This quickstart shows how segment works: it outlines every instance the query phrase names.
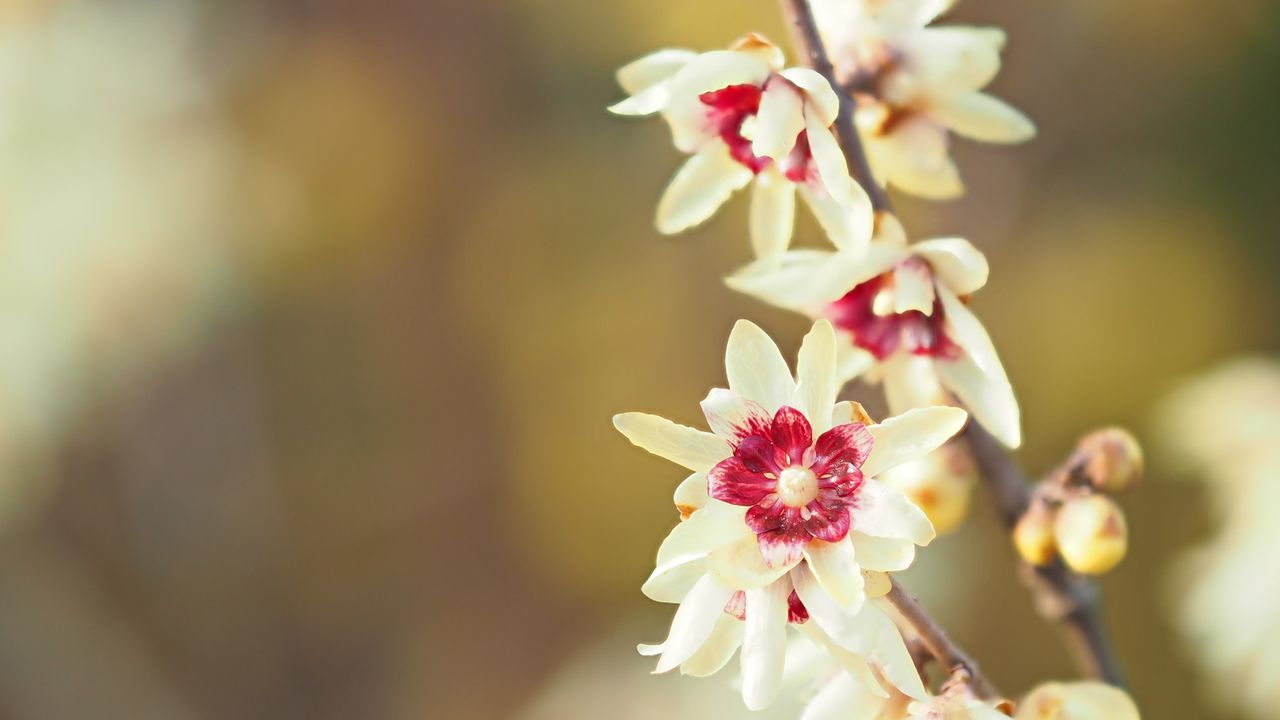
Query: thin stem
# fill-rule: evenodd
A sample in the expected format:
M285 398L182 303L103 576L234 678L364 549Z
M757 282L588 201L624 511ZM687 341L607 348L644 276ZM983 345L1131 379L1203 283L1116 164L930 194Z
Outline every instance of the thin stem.
M915 630L926 649L953 675L962 674L966 677L975 695L981 699L993 699L1001 697L999 692L983 674L975 661L953 642L941 627L928 613L915 597L905 590L894 577L891 590L886 598L908 624Z
M1124 686L1123 672L1109 642L1101 612L1100 593L1093 582L1072 572L1059 563L1047 568L1024 567L1020 575L1034 597L1036 607L1043 617L1058 624L1077 664L1085 674L1118 686ZM970 422L967 434L980 473L1006 526L1012 528L1028 506L1030 490L1021 471L994 438L976 422ZM868 193L874 208L879 211L891 211L891 203L886 191L875 179L854 122L855 101L849 92L838 92L839 112L834 127L851 174ZM808 0L780 0L780 5L798 50L810 67L825 77L833 88L842 88L820 36Z
M892 206L886 191L876 180L872 172L854 121L855 101L849 93L838 91L839 111L834 127L852 177L864 188L870 197L873 208L879 211L889 211ZM838 89L842 85L837 80L834 69L818 31L808 0L780 0L781 9L789 26L799 53L804 56L808 65L826 79L832 88Z
M1023 563L1018 574L1033 596L1035 607L1042 617L1058 626L1077 666L1087 676L1121 687L1125 686L1125 677L1106 630L1101 604L1101 592L1093 581L1075 573L1059 561L1047 567L1036 567ZM979 472L1006 527L1011 530L1025 511L1031 498L1031 488L1022 472L993 436L975 421L971 421L965 433Z

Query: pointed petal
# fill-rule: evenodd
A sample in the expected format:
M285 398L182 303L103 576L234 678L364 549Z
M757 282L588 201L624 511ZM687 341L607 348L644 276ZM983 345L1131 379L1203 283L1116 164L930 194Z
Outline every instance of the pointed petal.
M805 127L803 110L804 98L795 86L775 76L766 83L756 117L755 136L752 142L752 153L758 157L764 157L780 160L790 153L800 133Z
M809 68L796 67L782 70L779 74L803 92L806 100L818 123L825 127L832 125L838 116L839 108L839 97L829 82L819 73Z
M807 547L805 553L809 568L822 587L833 600L848 612L857 612L861 607L865 599L863 579L855 553L855 548L847 536L841 541L834 543L813 540Z
M745 398L730 390L715 388L710 391L708 395L701 403L701 408L713 432L720 437L733 443L739 442L744 438L752 434L768 436L773 416L758 403Z
M833 200L845 208L854 209L860 206L859 194L861 190L849 175L847 163L838 142L828 127L820 122L813 113L806 112L806 129L812 155L823 187Z
M876 720L881 717L884 701L871 693L864 684L848 673L841 673L824 684L803 709L800 720Z
M748 184L753 178L752 171L733 159L723 142L715 141L709 143L681 166L667 187L658 205L656 221L658 230L665 234L675 234L700 224L710 218L735 192Z
M732 454L732 448L724 439L713 434L678 424L659 416L642 413L631 412L617 415L613 418L615 428L635 445L651 453L697 472L705 472L721 460Z
M739 320L734 326L729 338L726 351L725 364L730 388L737 396L756 401L769 413L774 413L791 398L795 385L791 371L774 341L758 326L748 320Z
M792 403L809 421L814 435L824 433L829 427L837 392L836 375L836 339L834 330L829 321L822 319L817 321L803 339L798 355L796 389Z
M856 256L865 253L871 241L874 228L874 215L869 198L860 186L854 194L854 202L852 206L843 206L824 193L819 193L807 185L798 185L801 196L830 241L836 248Z
M673 494L673 500L676 507L680 512L683 518L687 518L691 514L705 505L709 499L708 490L708 481L705 473L695 472L679 484Z
M942 285L957 295L966 295L977 291L986 284L989 273L989 265L984 255L967 240L960 238L935 238L914 244L911 248L912 253L927 261Z
M725 279L726 284L732 289L752 296L772 305L815 317L821 316L827 305L840 298L865 278L861 277L867 270L860 258L848 254L813 250L792 250L772 259L754 262Z
M868 428L875 440L871 453L861 468L865 476L872 477L885 469L924 455L939 447L963 428L968 414L958 408L946 407L928 407L913 409Z
M894 538L877 537L855 531L850 533L850 541L854 549L854 554L860 567L867 571L890 572L905 570L911 565L915 557L915 545L911 540Z
M1017 400L1010 384L1002 369L994 373L986 372L976 364L971 356L966 354L955 360L935 362L943 383L960 401L980 424L987 429L1006 447L1017 448L1021 443L1020 412Z
M696 52L686 49L668 48L659 50L644 56L624 66L617 71L616 76L619 83L628 93L637 94L654 85L668 79L697 56Z
M770 166L755 177L749 220L749 229L755 256L761 259L774 258L786 250L792 238L795 212L795 185L780 174L774 167Z
M693 655L711 635L720 616L724 614L724 607L734 590L719 585L710 574L701 577L694 585L676 611L667 640L663 643L664 649L655 671L659 673L666 672L678 666Z
M836 644L851 652L865 656L871 654L875 647L878 629L874 624L867 621L869 605L864 605L860 612L850 612L841 607L824 589L807 565L799 565L791 573L791 579L799 597L809 612L812 620Z
M867 614L871 623L876 627L875 647L873 655L879 665L884 676L904 694L918 700L926 699L927 693L913 659L899 631L887 614L872 602L867 607Z
M931 114L955 133L978 141L994 143L1019 143L1034 137L1036 130L1035 126L1027 116L1003 101L984 93L974 92L953 97L944 102L936 104L931 108Z
M699 54L669 79L670 100L664 115L671 127L674 143L682 152L694 152L715 134L714 128L709 127L706 104L700 99L702 94L736 85L762 85L772 72L767 60L753 53L720 50Z
M788 612L787 597L791 589L790 583L781 579L763 588L746 591L746 616L741 654L742 676L742 698L749 709L758 710L768 706L776 698L782 682L786 643L786 632Z
M972 311L951 292L945 288L939 288L938 295L945 317L947 335L967 352L984 372L1003 375L1004 371L991 339L981 322Z
M748 590L766 586L787 573L802 556L800 552L796 553L795 562L779 564L771 567L766 562L760 551L757 538L752 535L713 551L710 556L710 566L711 572L721 584L743 590Z
M642 586L643 594L656 602L673 603L680 603L699 579L707 573L708 564L705 558L696 558L685 562L658 566Z
M746 509L716 501L709 501L705 506L674 527L662 543L657 554L657 564L660 569L666 566L673 566L704 557L717 548L730 544L743 537L754 539L746 527L744 519Z
M852 529L863 534L883 538L905 539L922 546L927 545L935 536L934 528L926 515L903 494L878 481L867 479L859 489L852 510Z
M703 645L687 660L681 665L681 673L695 677L703 677L713 675L726 665L742 643L743 635L743 623L727 613L722 613L711 635Z

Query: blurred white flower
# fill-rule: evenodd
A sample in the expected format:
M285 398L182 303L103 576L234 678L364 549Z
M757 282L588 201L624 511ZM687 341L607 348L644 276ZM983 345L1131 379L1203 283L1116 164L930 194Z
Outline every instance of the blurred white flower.
M993 28L929 27L955 0L812 0L815 16L834 63L851 78L858 105L856 119L874 171L880 179L913 194L934 198L951 198L964 191L957 168L949 155L949 132L989 143L1019 143L1034 136L1035 126L1019 111L980 90L990 83L1001 67L1000 53L1006 40L1003 31Z
M706 221L732 194L754 181L750 231L756 257L771 257L785 250L791 241L797 190L836 244L855 252L854 239L867 237L872 219L870 203L864 191L853 181L831 126L838 114L839 98L824 77L808 68L784 68L783 52L767 40L752 33L727 50L700 53L679 49L660 50L623 67L618 73L619 84L632 95L609 109L624 116L660 113L669 123L677 149L692 155L670 182L657 208L657 228L665 234L677 233Z
M874 657L913 693L920 681L891 622L863 603L869 594L884 594L888 582L872 574L870 592L865 574L905 569L914 559L916 545L926 545L935 535L927 518L909 499L876 479L878 473L936 449L963 426L967 414L953 407L920 408L875 425L853 402L837 403L836 338L830 323L820 319L802 342L794 377L774 342L757 326L741 320L731 334L725 359L730 389L713 389L701 405L713 432L700 431L648 414L628 413L615 416L615 426L636 445L694 471L676 492L676 503L688 517L662 542L655 571L643 588L653 600L681 603L668 638L660 647L659 672L693 662L692 674L714 672L743 643L744 698L752 708L769 703L781 678L786 624L813 618L824 639L845 652ZM726 614L746 618L741 630Z
M868 686L844 672L833 672L821 685L801 715L801 720L1008 720L1008 716L1000 708L1001 702L978 700L964 683L949 684L940 694L914 699L890 689L888 693L879 696L869 691Z
M1194 659L1208 676L1206 686L1221 704L1262 720L1280 718L1280 615L1276 610L1280 605L1280 528L1274 511L1280 504L1280 362L1257 358L1235 360L1181 387L1163 406L1160 413L1165 447L1205 480L1218 528L1216 535L1189 554L1176 577L1177 619Z
M754 262L726 279L728 286L774 305L813 317L829 319L841 333L839 372L841 381L874 368L867 377L883 381L891 413L950 402L953 393L974 417L1010 448L1021 444L1020 411L1005 371L983 324L966 305L966 298L986 284L989 269L984 255L967 241L959 238L937 238L908 245L901 225L890 215L880 215L875 239L865 254L805 249L788 251L773 260Z
M1042 684L1026 695L1018 705L1014 720L1139 720L1139 712L1133 701L1124 690L1092 680L1064 683L1052 682Z

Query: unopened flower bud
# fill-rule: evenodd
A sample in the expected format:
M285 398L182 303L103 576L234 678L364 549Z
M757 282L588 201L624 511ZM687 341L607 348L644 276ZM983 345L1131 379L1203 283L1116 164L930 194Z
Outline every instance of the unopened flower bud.
M1122 510L1112 499L1102 495L1090 495L1069 500L1058 510L1054 527L1054 535L1061 555L1068 565L1077 572L1094 575L1105 573L1117 565L1125 556L1127 549L1127 526Z
M1105 492L1114 493L1127 489L1139 480L1143 471L1143 453L1137 440L1129 431L1116 427L1098 430L1087 435L1079 442L1079 449L1088 456L1084 470L1094 487Z
M1033 565L1044 566L1052 562L1059 552L1054 534L1054 517L1050 508L1044 502L1033 502L1019 520L1013 531L1013 542L1018 553L1025 561Z
M1020 702L1015 716L1016 720L1139 720L1139 715L1136 705L1123 690L1096 681L1082 681L1069 683L1045 683L1034 689Z
M939 535L956 530L968 516L973 490L976 483L976 473L966 445L950 442L927 456L890 468L878 478L905 495L925 513Z

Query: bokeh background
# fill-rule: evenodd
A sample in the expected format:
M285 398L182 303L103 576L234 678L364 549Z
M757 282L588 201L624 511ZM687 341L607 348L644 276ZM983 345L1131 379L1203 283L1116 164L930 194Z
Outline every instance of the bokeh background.
M747 259L745 198L689 237L660 238L650 224L658 193L679 162L661 123L610 118L614 67L659 46L717 47L752 28L784 40L775 5L767 0L618 0L614 2L418 0L5 0L0 3L0 717L27 720L74 718L626 718L747 716L727 682L654 678L633 644L662 638L671 608L648 603L637 589L674 514L668 497L681 472L632 448L609 427L613 412L638 408L697 423L697 400L722 380L722 347L734 319L753 317L793 352L805 322L731 293L717 279ZM1025 410L1025 467L1045 470L1088 428L1118 421L1148 433L1158 402L1182 380L1236 354L1278 350L1280 182L1280 4L1263 0L1054 0L1016 3L963 0L953 21L1006 26L1011 38L995 91L1038 121L1040 138L1016 149L958 145L968 196L943 204L898 199L911 232L966 235L989 254L994 275L975 303L998 343ZM1149 446L1150 481L1125 499L1134 537L1130 559L1103 582L1116 642L1147 718L1236 718L1215 701L1171 619L1180 588L1171 578L1183 551L1214 532L1203 489L1157 445ZM1009 693L1072 671L1052 630L1038 621L1012 571L1012 553L980 499L968 527L932 546L906 580Z

